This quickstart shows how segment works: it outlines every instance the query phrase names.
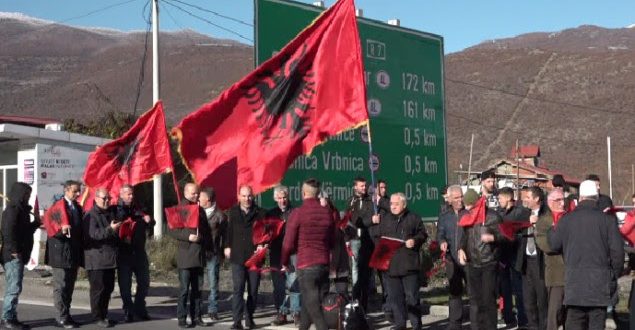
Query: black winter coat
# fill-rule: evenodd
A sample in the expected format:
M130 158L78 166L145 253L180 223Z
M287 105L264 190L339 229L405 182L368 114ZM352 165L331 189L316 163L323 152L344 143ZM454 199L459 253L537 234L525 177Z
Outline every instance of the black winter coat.
M527 260L527 256L526 252L527 248L527 243L529 238L535 238L535 228L526 228L521 230L517 236L518 240L514 269L522 274L526 274ZM539 266L539 277L544 280L545 258L544 253L536 243L536 256ZM544 217L548 211L548 207L543 204L538 213L538 217ZM529 210L529 215L525 221L527 221L531 215L531 210L523 207L524 210Z
M242 265L252 256L256 249L253 243L253 239L252 235L254 222L262 219L265 217L266 211L255 204L246 215L238 204L228 210L228 225L227 227L225 247L231 248L230 259L232 263Z
M29 214L31 207L28 203L28 198L32 189L26 184L22 182L15 182L12 186L8 196L9 201L6 208L2 214L2 221L0 230L3 242L0 255L3 263L11 261L13 258L11 254L17 254L21 261L26 264L29 260L34 241L33 236L34 232L40 225L39 221L31 222Z
M168 234L178 241L177 256L177 265L178 269L183 269L205 267L205 247L211 239L211 233L204 210L199 206L199 222L198 229L187 228L175 229L169 230ZM189 236L190 234L194 235L198 234L199 238L198 242L189 242ZM181 205L194 204L185 199L181 201Z
M280 268L281 266L281 261L280 263L282 247L285 232L284 227L280 235L270 243L269 251L270 265L271 267ZM266 213L266 217L280 218L285 222L285 226L290 214L291 214L293 208L289 205L284 212L278 207L271 209Z
M573 211L563 216L555 228L548 230L548 239L550 247L556 252L562 252L565 266L565 285L564 304L576 306L608 306L612 304L611 297L611 283L613 276L621 274L624 262L624 244L614 217L605 213L591 200L582 200Z
M145 255L145 248L147 237L153 236L154 231L154 227L156 223L154 219L151 219L147 224L143 218L145 214L133 203L132 205L126 205L120 200L115 209L115 219L122 222L130 218L135 224L134 229L130 243L123 240L119 240L119 262L135 262L135 255Z
M227 216L216 206L214 210L209 216L206 215L207 222L210 229L210 238L207 243L205 247L205 256L207 260L211 260L215 256L222 259L224 255L223 250L223 242L225 239L225 235L227 223Z
M499 263L501 252L500 243L504 240L499 231L498 225L502 222L500 215L491 209L487 209L486 215L485 224L481 223L475 224L474 226L462 228L463 234L460 245L466 254L468 261L470 267L481 267ZM485 233L494 235L495 241L490 243L485 243L481 241L481 234Z
M372 218L374 211L373 201L371 200L370 196L366 195L360 197L353 195L347 202L347 212L351 212L351 222L358 230L358 235L361 242L360 254L359 258L364 262L371 255L374 248L374 244L369 231L374 225L372 222Z
M112 208L102 209L95 205L88 213L85 218L85 270L96 270L113 269L117 267L117 260L119 240L118 232L114 230L110 227L111 222L116 219Z
M61 231L52 236L47 239L45 257L45 263L51 267L67 269L74 268L81 266L83 267L85 263L84 250L84 220L84 213L82 208L76 201L72 201L74 207L74 211L72 211L67 200L63 198L60 202L65 204L65 211L68 216L71 228L70 231L70 238L62 234Z
M419 250L427 238L427 234L420 216L406 209L401 215L395 215L390 213L383 216L379 225L374 228L373 233L378 240L382 236L399 239L405 241L413 238L416 245L412 248L406 248L405 245L399 248L391 260L389 268L387 272L388 276L403 276L420 272L420 265Z

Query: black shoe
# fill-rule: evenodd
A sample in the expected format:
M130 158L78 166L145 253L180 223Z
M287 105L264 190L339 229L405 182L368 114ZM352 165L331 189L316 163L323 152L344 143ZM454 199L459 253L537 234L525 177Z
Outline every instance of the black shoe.
M213 312L215 313L209 313L208 316L212 321L219 321L220 319L217 313Z
M132 314L126 313L124 315L123 322L126 323L130 323L134 322L134 318Z
M136 314L136 318L143 321L148 321L152 319L148 313L146 312L142 313L140 313Z
M287 324L287 318L285 314L280 313L279 312L271 323L271 325L276 326L280 326L286 324Z
M207 327L213 325L210 323L205 321L200 317L193 322L196 326L203 327Z
M242 330L244 329L241 323L237 323L233 324L230 328L230 329L235 330Z
M188 325L186 320L178 320L178 327L181 328L190 328L190 326Z
M115 322L114 322L111 320L104 318L106 319L101 319L96 322L96 325L103 328L109 328L114 326Z
M61 320L56 322L56 326L60 328L70 329L74 328L78 328L78 326L74 321L67 319L65 320Z
M249 318L245 319L245 327L248 329L255 329L256 327L255 323L254 323L253 319Z
M75 328L79 328L81 324L77 322L71 317L69 316L66 320L66 322L72 324Z
M29 326L24 324L16 319L12 320L2 320L1 324L2 328L7 329L30 329L30 327Z

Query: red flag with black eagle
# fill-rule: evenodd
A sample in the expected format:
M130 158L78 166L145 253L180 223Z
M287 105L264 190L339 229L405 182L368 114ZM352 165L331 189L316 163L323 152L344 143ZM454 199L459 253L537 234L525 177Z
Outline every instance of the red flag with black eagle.
M284 227L285 222L279 218L273 218L271 217L255 221L252 228L252 240L254 245L261 245L269 243L280 236ZM269 248L266 246L258 250L245 262L245 266L251 270L259 270L264 262Z
M382 236L376 245L371 257L369 264L369 267L377 269L383 271L387 271L389 268L391 259L396 253L398 249L405 245L405 241L399 239L387 237Z
M470 227L480 222L483 223L485 222L486 210L486 201L484 197L480 197L469 211L467 214L463 215L459 221L459 226L464 227Z
M198 204L190 204L186 205L177 205L169 208L165 208L168 225L169 229L183 229L181 228L197 229L199 224L200 208Z
M62 228L62 226L69 226L70 222L69 217L66 210L66 200L63 198L53 204L45 213L43 219L43 224L46 229L48 237L51 237L58 233Z
M504 221L498 225L500 233L506 238L511 241L515 240L515 234L520 230L531 227L533 225L528 221L511 221L507 220L509 221Z
M353 0L340 0L322 14L274 56L216 98L182 120L171 132L179 141L179 152L198 185L212 185L218 190L217 203L222 209L235 204L238 184L250 184L255 194L262 192L279 182L293 161L302 154L310 154L314 147L326 141L329 137L367 123L366 94L361 50Z
M82 205L86 210L87 205L92 204L92 199L88 200L88 195L94 195L93 188L107 188L111 197L118 197L120 188L125 184L135 185L152 179L153 175L165 173L172 171L173 166L164 115L162 102L158 101L152 109L141 115L132 127L119 138L103 145L93 152L89 156L83 179L86 187Z
M119 229L119 235L120 239L124 240L127 239L132 239L136 225L136 222L130 218L127 218L127 219L123 221Z

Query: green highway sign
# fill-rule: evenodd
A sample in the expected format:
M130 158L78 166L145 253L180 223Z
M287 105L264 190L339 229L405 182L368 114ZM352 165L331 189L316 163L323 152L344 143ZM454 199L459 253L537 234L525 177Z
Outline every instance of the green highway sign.
M368 133L366 127L342 133L314 149L311 155L299 157L289 169L282 183L290 187L290 200L297 206L301 200L301 182L307 178L314 177L322 181L322 189L329 193L338 208L342 209L347 198L352 195L352 180L358 176L365 177L370 187L370 171L374 170L375 178L386 180L389 192L404 192L408 200L408 207L428 221L437 218L441 199L441 191L447 180L446 124L444 98L443 61L443 38L440 36L390 25L370 19L357 18L363 55L367 89L367 105L369 111L373 153L369 158ZM255 56L256 64L263 63L285 45L316 18L325 9L301 3L281 0L255 0ZM272 195L270 191L261 196L261 202L264 207L273 205Z

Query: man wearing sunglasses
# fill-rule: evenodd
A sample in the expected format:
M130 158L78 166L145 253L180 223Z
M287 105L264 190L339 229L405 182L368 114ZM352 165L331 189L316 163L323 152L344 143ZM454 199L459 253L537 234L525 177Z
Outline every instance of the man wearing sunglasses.
M117 267L117 259L119 239L119 228L121 225L121 221L116 221L114 213L109 206L110 197L106 189L98 188L95 194L95 204L92 209L88 212L85 226L86 230L85 269L87 270L90 287L90 302L92 315L98 326L103 327L111 327L114 323L107 318L108 307L111 294L114 288L115 275L115 271Z

